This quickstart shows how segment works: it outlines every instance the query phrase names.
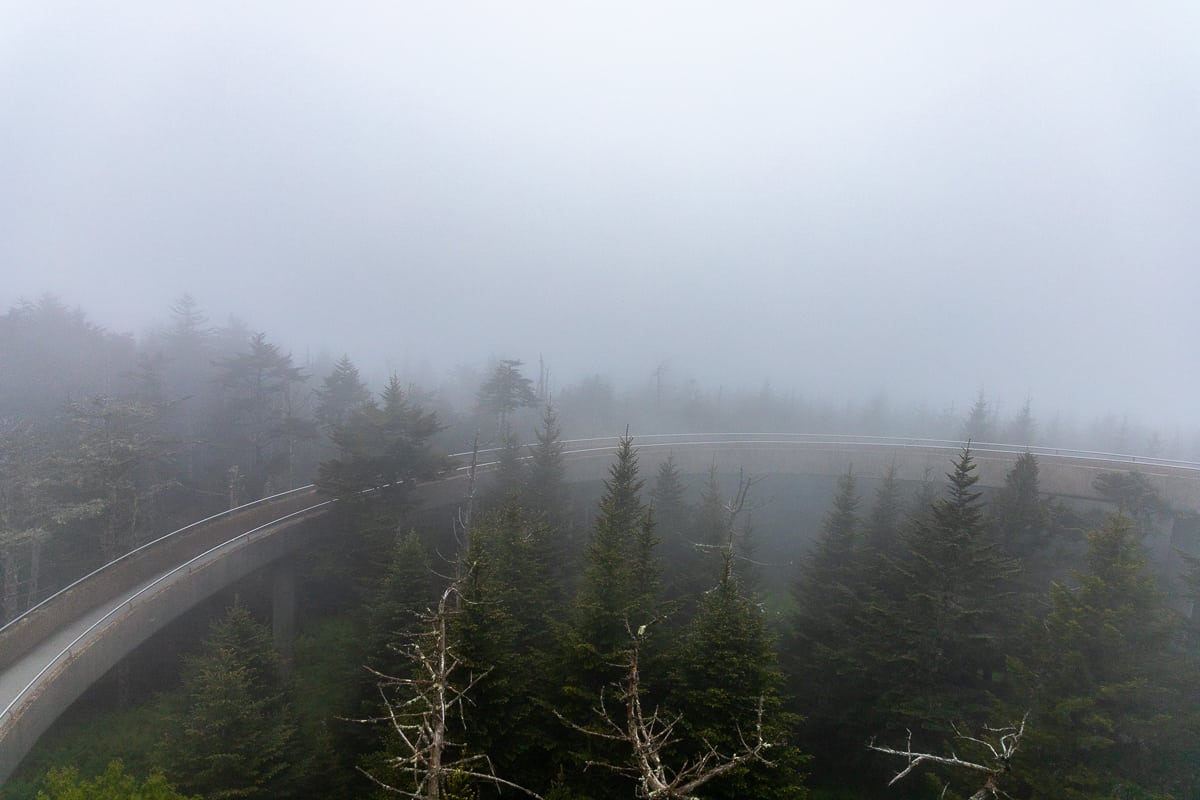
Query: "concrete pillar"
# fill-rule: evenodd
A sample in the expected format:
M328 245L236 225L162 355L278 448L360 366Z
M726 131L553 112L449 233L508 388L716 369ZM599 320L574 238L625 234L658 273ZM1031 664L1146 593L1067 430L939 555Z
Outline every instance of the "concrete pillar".
M283 662L285 670L290 672L293 658L293 644L295 635L296 601L296 563L291 557L280 560L272 568L272 628L274 644Z

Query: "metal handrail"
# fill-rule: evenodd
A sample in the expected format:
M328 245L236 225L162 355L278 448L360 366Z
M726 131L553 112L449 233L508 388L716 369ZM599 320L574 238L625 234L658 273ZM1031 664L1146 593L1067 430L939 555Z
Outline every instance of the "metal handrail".
M734 432L730 433L685 433L632 435L637 448L656 448L666 446L699 446L736 443L833 445L838 444L871 444L928 449L959 449L968 444L966 440L845 434L830 434ZM1114 463L1171 467L1189 470L1200 470L1200 462L1141 455L1039 445L1023 445L1000 442L972 442L973 452L997 452L1021 454L1028 451L1035 455L1056 456L1065 458L1110 461ZM619 441L619 435L562 440L564 454L602 451L612 449L615 445L599 447L576 447L597 442ZM502 452L506 448L488 448L475 451L476 456L488 456ZM451 454L450 458L470 458L472 451ZM495 461L487 461L476 466L492 466ZM525 448L536 446L531 443L519 446ZM469 468L460 466L459 471Z
M132 612L135 601L164 582L186 570L191 573L196 562L206 558L217 551L239 542L248 543L255 534L271 527L337 502L331 499L289 514L244 532L197 555L156 578L117 606L110 610L81 633L54 656L16 695L0 713L0 730L8 723L17 707L34 687L60 663L64 663L73 656L72 649L89 637L98 629L108 624L119 611ZM297 490L292 490L281 494L289 494Z
M65 586L29 608L0 627L0 636L23 621L32 614L42 609L71 591L141 554L151 548L167 540L214 521L291 495L314 489L314 485L310 484L256 500L209 516L152 540L95 569Z

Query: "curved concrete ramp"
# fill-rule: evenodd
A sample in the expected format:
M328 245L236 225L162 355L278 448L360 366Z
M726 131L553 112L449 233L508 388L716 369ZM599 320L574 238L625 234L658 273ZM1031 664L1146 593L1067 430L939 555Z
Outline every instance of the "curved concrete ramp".
M329 502L314 503L311 492L302 498L307 507L246 531L149 578L140 580L103 602L77 614L21 655L5 654L10 662L0 677L0 701L5 704L0 713L0 781L7 778L50 725L91 686L137 646L186 611L222 589L298 548L311 538L310 521L326 512ZM80 602L76 598L96 590L95 581L90 585L75 585L72 597L61 596L57 603L43 604L42 616L60 617L63 610ZM25 639L36 621L27 621L25 626L12 632ZM259 508L241 510L249 518L258 517ZM14 636L6 643L12 645L18 637ZM222 515L227 518L240 519L237 515Z

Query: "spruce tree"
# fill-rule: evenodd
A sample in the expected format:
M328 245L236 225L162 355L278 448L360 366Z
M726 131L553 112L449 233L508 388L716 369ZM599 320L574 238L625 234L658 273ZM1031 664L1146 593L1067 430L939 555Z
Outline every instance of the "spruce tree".
M535 431L536 443L529 448L529 465L526 483L525 500L527 507L536 514L543 516L550 525L556 526L565 522L569 516L569 502L565 476L564 446L561 440L562 432L554 407L547 405L544 411L541 426Z
M1051 586L1050 609L1044 619L1028 625L1029 654L1009 665L1023 691L1020 701L1032 711L1024 774L1032 798L1079 800L1112 796L1113 787L1123 787L1121 796L1195 796L1200 785L1193 771L1184 767L1193 738L1185 731L1196 722L1194 712L1179 691L1187 684L1195 685L1195 663L1182 662L1177 646L1179 628L1146 564L1144 553L1129 519L1115 514L1104 528L1089 533L1084 567L1076 574L1073 586L1057 582Z
M987 718L989 695L1004 658L1003 646L1017 623L1012 584L1016 563L1002 555L984 520L973 459L967 445L953 465L946 497L933 502L928 519L913 526L905 536L904 549L898 561L897 588L901 595L882 609L880 663L872 668L889 681L881 697L881 707L897 727L925 728L944 735L952 723L982 724Z
M702 568L703 558L692 538L693 526L692 521L693 515L686 502L685 488L679 471L671 455L658 466L650 497L661 545L662 562L664 566L664 596L682 609L673 617L673 622L683 623L694 613L699 591L712 583L715 573L705 574Z
M682 600L683 612L681 618L684 622L694 613L699 597L714 585L716 577L720 574L721 556L729 540L733 521L723 496L715 462L710 466L691 525L685 536L685 546L679 554L681 559L676 569L679 575L677 582Z
M344 423L352 411L368 403L371 399L371 394L362 380L358 370L348 356L344 355L334 366L333 371L324 379L322 388L317 391L318 404L315 414L317 421L328 429L333 428Z
M536 786L543 776L545 764L556 743L559 723L548 710L558 698L549 691L553 685L547 676L552 647L553 579L553 554L550 548L551 530L540 517L532 517L516 503L510 503L483 517L472 529L471 544L463 562L463 605L452 626L458 656L476 673L487 675L472 688L470 702L462 709L468 753L486 753L498 775L524 786Z
M213 625L202 654L186 661L184 683L186 706L179 718L176 737L167 743L167 763L176 781L183 791L203 793L208 798L272 798L290 796L288 766L293 758L295 728L280 660L274 649L269 630L255 621L246 607L235 601L223 619Z
M563 692L559 712L581 725L587 721L599 697L621 678L621 663L629 641L630 631L652 622L659 615L658 594L659 590L653 515L640 498L643 482L639 475L637 455L629 436L622 437L599 506L599 514L585 553L582 578L562 640L563 655L559 662ZM582 743L574 753L575 767L582 768L594 743Z
M863 647L875 647L875 642L865 641L863 628L869 595L870 581L858 515L859 498L854 476L849 471L838 480L838 489L819 536L802 562L793 590L795 606L787 655L791 693L796 700L796 710L807 718L802 734L807 749L818 755L818 768L836 768L862 759L859 744L869 733L863 726L870 719L869 702L872 692L866 681Z
M528 469L523 502L533 515L543 521L549 532L548 552L552 567L552 591L558 602L565 603L574 591L582 543L579 539L583 533L573 516L570 492L566 480L566 470L562 432L555 409L547 404L543 416L542 425L536 432L536 443L529 448Z
M733 568L732 548L722 552L722 566L717 585L702 596L696 615L683 631L679 644L670 655L668 706L679 715L680 742L674 747L676 754L694 752L693 761L712 748L723 754L735 753L754 737L762 708L763 739L779 743L769 751L770 767L749 762L705 785L704 796L713 800L735 800L739 798L793 798L801 794L803 758L790 742L798 719L782 710L783 677L763 610L742 588Z
M315 423L304 416L300 408L298 393L306 378L304 371L294 365L291 356L266 340L265 334L257 333L250 337L247 350L218 362L218 381L223 390L223 406L218 417L219 445L227 452L227 461L237 465L240 485L230 488L237 501L246 502L263 496L271 491L289 488L294 482L292 453L296 442L315 437Z
M512 502L521 503L525 485L526 468L523 462L523 454L518 439L510 430L502 434L501 445L495 453L495 465L491 472L491 481L482 499L484 509L495 510Z

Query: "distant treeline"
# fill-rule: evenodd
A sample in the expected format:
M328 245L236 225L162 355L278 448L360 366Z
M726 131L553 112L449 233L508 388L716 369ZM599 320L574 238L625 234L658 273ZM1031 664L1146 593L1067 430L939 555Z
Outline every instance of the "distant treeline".
M577 799L869 797L911 766L892 791L900 797L1159 798L1196 796L1200 738L1200 640L1186 616L1200 584L1200 570L1184 555L1159 569L1146 560L1145 541L1187 514L1168 507L1135 472L1098 475L1097 486L1115 513L1078 511L1041 494L1036 456L1018 458L1001 489L982 495L969 447L947 466L946 478L908 486L888 477L864 497L853 474L843 475L820 525L754 515L756 479L713 470L694 487L669 459L652 476L641 473L635 439L624 438L597 499L564 481L563 438L622 429L627 419L658 430L711 428L831 430L1033 440L1037 428L1030 409L999 421L982 394L963 418L941 420L946 429L868 431L860 410L818 418L802 403L764 393L731 398L657 385L621 398L600 378L553 394L513 359L493 364L456 408L440 390L409 386L398 376L372 390L347 356L321 370L300 365L265 336L238 326L212 328L187 296L172 308L169 324L141 342L107 332L51 298L13 308L0 322L4 382L0 399L0 549L4 614L10 618L53 587L184 521L310 480L338 499L330 537L302 557L300 592L309 622L340 619L341 667L316 669L299 657L289 678L254 615L239 602L204 635L159 703L156 744L133 755L184 792L210 797L300 798L540 796ZM501 447L498 466L450 519L423 523L407 503L414 480L436 476L478 431L479 441ZM790 565L761 557L763 541L795 541ZM81 790L74 774L56 772L47 787L66 798ZM314 712L315 696L338 698Z

